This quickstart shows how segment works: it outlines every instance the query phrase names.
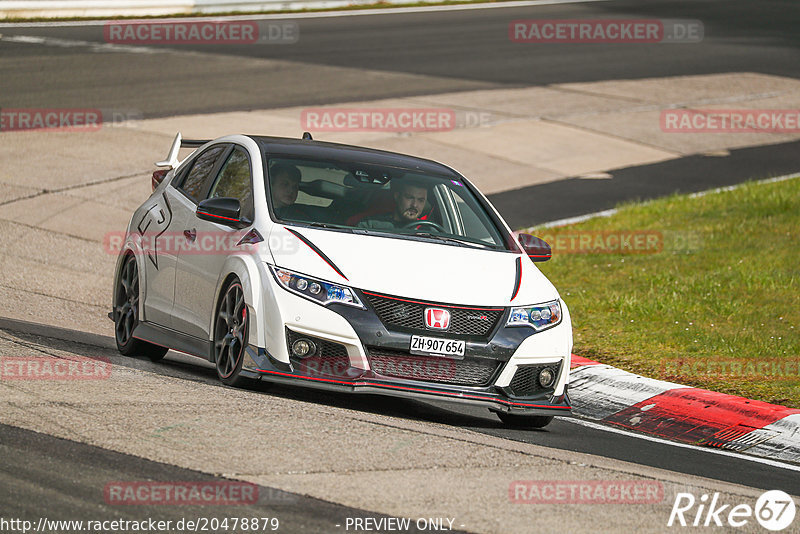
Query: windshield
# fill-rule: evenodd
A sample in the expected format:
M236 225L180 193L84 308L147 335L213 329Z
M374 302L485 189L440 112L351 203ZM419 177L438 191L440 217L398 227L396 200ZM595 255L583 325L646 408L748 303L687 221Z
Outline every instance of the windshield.
M269 200L273 214L280 220L369 233L435 240L454 245L499 249L505 248L502 235L481 203L462 181L448 177L421 173L417 170L352 162L336 162L302 159L270 158L268 162Z

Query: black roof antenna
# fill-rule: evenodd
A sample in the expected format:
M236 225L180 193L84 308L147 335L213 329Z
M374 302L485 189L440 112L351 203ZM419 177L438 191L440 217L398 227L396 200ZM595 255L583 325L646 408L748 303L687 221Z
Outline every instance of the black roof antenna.
M304 132L302 136L302 139L305 140L313 140L313 138L310 132Z

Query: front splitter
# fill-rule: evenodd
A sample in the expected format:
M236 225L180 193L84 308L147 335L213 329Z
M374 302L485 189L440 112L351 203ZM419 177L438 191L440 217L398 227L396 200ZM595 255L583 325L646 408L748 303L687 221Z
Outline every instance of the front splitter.
M495 391L492 386L481 388L470 388L436 383L391 379L376 374L371 371L351 368L340 376L312 376L295 372L290 365L276 360L263 349L250 346L246 352L249 357L243 370L247 371L246 376L277 383L289 384L341 392L375 394L418 399L432 399L483 406L495 411L509 412L521 415L550 415L567 416L571 415L571 405L566 391L561 396L545 396L534 398L510 398Z

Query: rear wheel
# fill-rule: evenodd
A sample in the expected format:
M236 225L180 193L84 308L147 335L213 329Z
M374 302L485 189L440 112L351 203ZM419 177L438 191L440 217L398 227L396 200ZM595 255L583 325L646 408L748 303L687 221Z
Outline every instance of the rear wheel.
M133 333L138 324L139 298L139 285L138 268L134 255L128 255L125 260L116 284L113 314L115 326L115 335L117 347L120 353L127 356L134 356L139 355L146 356L153 361L161 360L165 356L169 349L134 338Z
M247 346L249 317L241 283L236 278L227 288L220 301L214 327L214 355L218 377L224 384L236 387L243 387L249 381L240 375L242 367L244 352Z
M497 414L503 423L518 428L543 428L552 422L554 416L530 416L506 413L504 412L497 412Z

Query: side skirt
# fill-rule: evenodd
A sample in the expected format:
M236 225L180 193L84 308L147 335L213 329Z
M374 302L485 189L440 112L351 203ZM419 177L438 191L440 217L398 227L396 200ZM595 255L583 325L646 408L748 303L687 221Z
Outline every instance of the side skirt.
M181 352L202 358L213 363L213 349L212 342L191 336L185 334L153 323L145 322L139 322L133 333L133 337L164 347Z

